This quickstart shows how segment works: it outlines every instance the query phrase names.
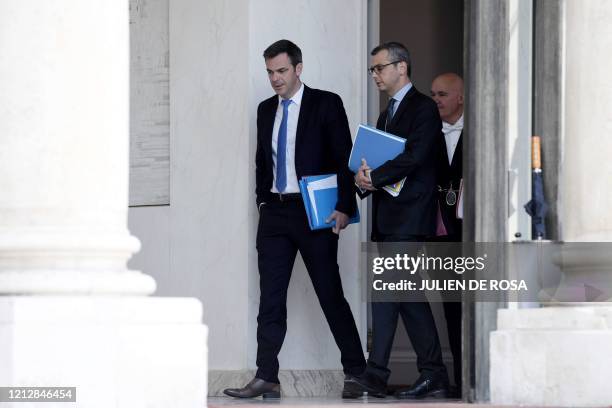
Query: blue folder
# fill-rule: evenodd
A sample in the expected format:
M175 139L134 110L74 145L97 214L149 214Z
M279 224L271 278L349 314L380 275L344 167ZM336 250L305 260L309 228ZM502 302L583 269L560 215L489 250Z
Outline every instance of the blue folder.
M325 174L327 175L309 176L303 177L299 182L300 191L303 199L309 223L311 230L315 230L334 227L335 221L328 223L324 222L334 211L338 199L337 178L336 174ZM349 219L349 223L357 223L361 220L357 209L356 215Z
M355 174L361 165L361 159L365 158L367 163L370 168L375 169L387 161L392 159L404 151L405 143L405 139L366 125L359 125L352 151L349 160L349 167Z

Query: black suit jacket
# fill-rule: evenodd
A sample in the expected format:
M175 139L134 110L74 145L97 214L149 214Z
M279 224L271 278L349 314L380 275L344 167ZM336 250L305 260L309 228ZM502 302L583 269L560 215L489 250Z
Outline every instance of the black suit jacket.
M338 178L338 201L335 209L350 216L354 215L356 209L355 190L353 177L348 167L348 161L352 147L352 141L348 121L341 98L333 93L304 86L296 134L295 161L296 173L298 177L335 173ZM256 199L257 205L268 200L271 194L273 178L272 135L276 111L279 103L277 94L259 104L257 115L256 185Z
M456 208L459 196L459 191L460 182L463 176L462 168L463 156L462 149L463 131L460 136L450 166L448 156L444 134L441 132L441 142L438 157L437 178L439 187L443 190L449 189L451 184L457 195L457 200L453 206L446 203L446 191L442 191L438 193L438 200L440 207L442 218L448 234L458 240L461 240L462 226L462 220L456 217Z
M390 237L397 241L416 235L435 235L437 209L436 204L436 162L440 141L439 136L442 126L437 107L433 100L417 91L413 86L402 100L393 117L386 127L386 131L406 139L404 152L371 172L372 185L379 190L373 192L372 223L372 241L379 241ZM398 197L393 197L381 188L399 181L406 176L405 183ZM386 110L380 114L376 128L384 130L387 117Z

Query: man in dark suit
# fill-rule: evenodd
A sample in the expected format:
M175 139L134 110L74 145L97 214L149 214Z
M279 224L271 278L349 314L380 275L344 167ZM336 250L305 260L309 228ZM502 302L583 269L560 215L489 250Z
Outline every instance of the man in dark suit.
M435 103L429 98L416 90L410 80L411 63L408 51L402 44L392 42L380 45L371 52L372 58L370 72L379 89L391 97L388 107L379 116L377 128L406 139L404 152L372 171L365 161L355 176L355 182L362 192L362 197L369 193L373 195L372 218L372 240L382 243L395 242L424 242L427 236L435 235L437 209L435 167L440 137L441 122ZM381 397L385 395L387 382L390 372L387 366L398 319L401 316L417 356L417 365L420 375L412 387L397 391L396 396L400 398L446 397L448 390L448 377L442 358L438 335L429 303L424 298L422 302L372 302L372 347L364 374L353 381L350 390L358 392L367 391L369 395ZM383 190L384 186L395 184L402 181L406 180L396 197Z
M442 120L442 130L440 147L437 162L438 203L440 212L436 237L431 241L444 242L462 242L462 219L457 216L457 207L462 175L463 106L464 108L463 79L455 73L445 73L435 78L431 86L431 95L437 106ZM453 357L453 367L456 390L455 396L460 396L461 388L461 302L444 302L443 305L447 328L449 343Z
M244 388L224 390L225 394L235 397L247 398L261 396L268 398L280 398L279 366L278 357L287 329L286 300L288 285L298 249L307 269L324 314L341 353L341 360L347 380L365 370L365 361L358 333L351 310L344 296L337 261L338 235L357 210L352 174L348 168L348 160L352 146L352 142L346 114L340 97L330 92L310 88L301 83L302 57L300 49L289 40L280 40L267 48L263 54L270 83L276 95L260 103L257 113L256 200L260 215L256 241L260 279L260 302L257 335L257 374ZM298 179L304 176L337 173L338 202L328 222L335 222L334 229L310 230L303 202L299 193Z

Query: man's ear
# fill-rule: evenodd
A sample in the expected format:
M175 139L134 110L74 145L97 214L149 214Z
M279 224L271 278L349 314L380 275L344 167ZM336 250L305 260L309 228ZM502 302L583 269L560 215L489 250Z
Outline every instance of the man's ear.
M401 73L405 74L407 77L408 68L407 63L404 61L402 61L398 63L398 67Z
M300 76L302 72L303 65L300 61L295 67L296 75L299 76Z
M461 93L458 97L458 103L461 105L465 104L464 103L464 95L462 94Z

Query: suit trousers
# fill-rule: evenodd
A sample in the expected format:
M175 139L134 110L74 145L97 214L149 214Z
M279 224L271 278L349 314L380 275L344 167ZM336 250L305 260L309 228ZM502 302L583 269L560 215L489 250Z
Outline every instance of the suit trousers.
M410 340L417 357L417 368L422 377L448 380L448 375L443 361L437 329L429 303L424 298L424 302L372 302L371 306L372 314L372 345L367 364L366 374L373 382L383 385L387 383L390 373L388 366L392 346L398 322L398 317L401 317ZM418 236L402 237L403 242L423 242L426 237ZM398 240L393 237L382 237L381 242L397 242Z
M261 208L257 236L258 263L260 278L260 302L258 318L257 339L258 344L256 364L258 368L256 376L266 381L279 383L278 375L279 369L278 355L282 346L287 328L287 311L286 304L288 287L298 249L305 264L319 302L341 354L341 361L345 373L357 375L364 371L365 361L356 325L348 303L344 297L337 260L338 236L329 229L312 231L309 227L303 203L299 201L266 203Z

